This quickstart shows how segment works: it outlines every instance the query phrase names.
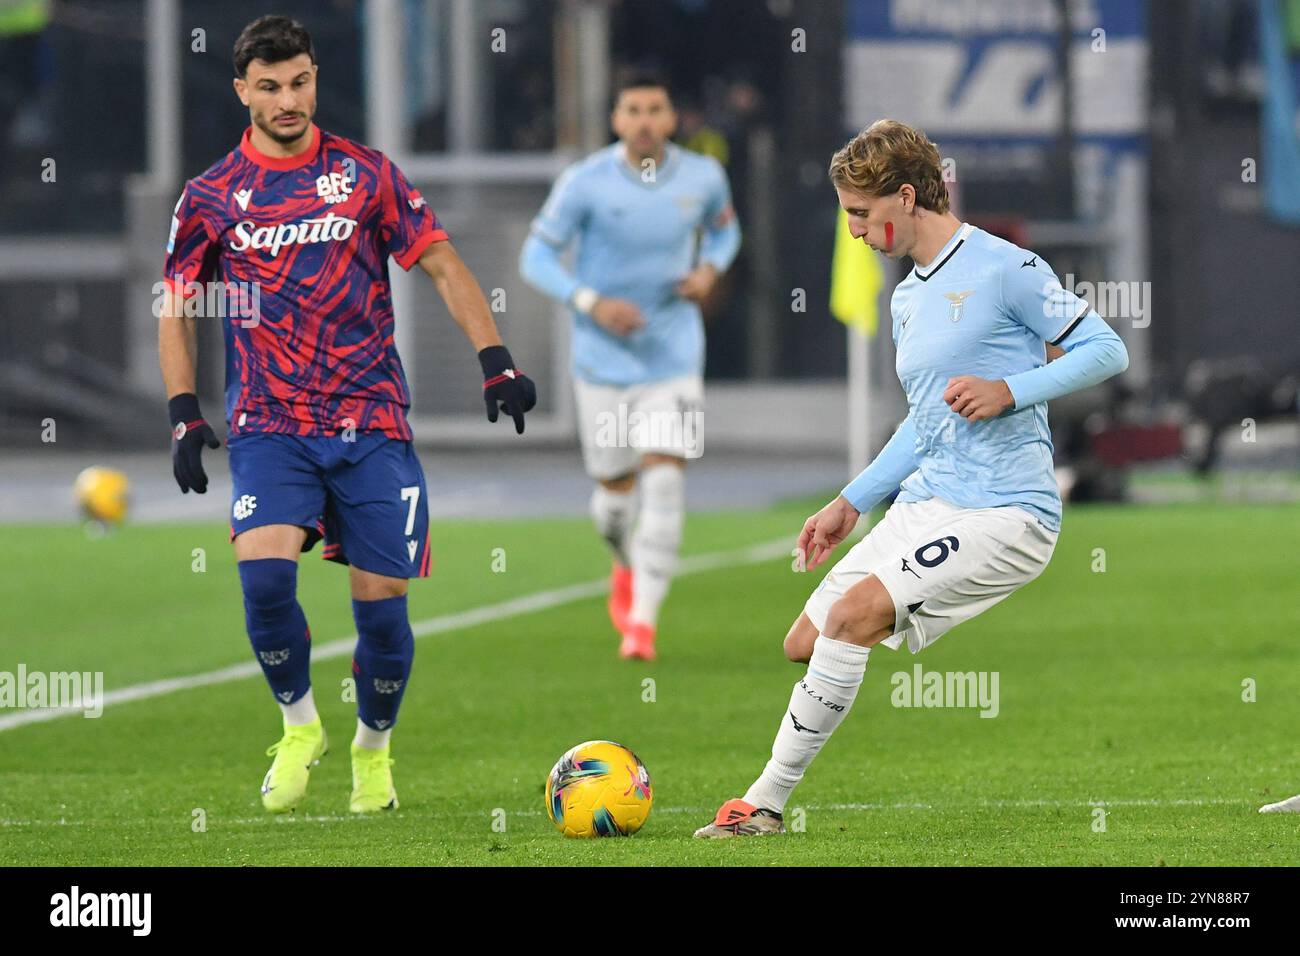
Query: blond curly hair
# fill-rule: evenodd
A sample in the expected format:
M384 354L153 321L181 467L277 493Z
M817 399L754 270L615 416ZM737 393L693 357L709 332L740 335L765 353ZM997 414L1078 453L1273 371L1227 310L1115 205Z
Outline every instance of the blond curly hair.
M890 196L907 182L915 188L917 205L937 213L949 211L949 195L943 179L941 158L937 147L922 131L893 119L880 119L856 135L833 155L828 172L832 183L872 196Z

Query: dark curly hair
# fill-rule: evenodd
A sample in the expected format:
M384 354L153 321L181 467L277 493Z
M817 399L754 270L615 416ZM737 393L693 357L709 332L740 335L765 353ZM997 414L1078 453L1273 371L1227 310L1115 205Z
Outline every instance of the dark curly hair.
M271 64L290 59L305 52L315 65L316 59L310 35L302 24L288 17L269 14L249 23L243 30L234 45L233 60L236 76L244 78L248 66L255 58Z

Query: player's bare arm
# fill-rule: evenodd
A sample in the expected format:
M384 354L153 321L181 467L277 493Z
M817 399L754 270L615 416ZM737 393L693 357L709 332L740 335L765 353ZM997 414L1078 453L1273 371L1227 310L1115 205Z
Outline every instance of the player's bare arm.
M419 259L420 266L430 278L454 320L466 335L476 352L488 347L501 345L502 341L485 298L475 278L458 254L450 241L432 243Z
M524 432L524 415L536 405L536 391L534 383L518 369L503 344L487 303L475 278L458 254L450 241L433 242L420 257L419 264L429 276L452 316L478 354L485 378L484 393L489 421L495 422L501 409L513 419L518 435Z
M162 310L159 319L159 351L161 371L168 399L182 393L194 393L196 384L197 340L197 319L184 315L178 298L169 287L164 290Z

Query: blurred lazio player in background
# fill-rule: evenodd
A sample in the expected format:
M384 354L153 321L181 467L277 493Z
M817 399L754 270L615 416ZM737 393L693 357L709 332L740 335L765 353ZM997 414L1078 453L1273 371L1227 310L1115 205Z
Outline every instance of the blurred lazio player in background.
M704 333L699 305L739 251L740 235L725 173L717 161L668 143L678 122L664 81L642 74L620 85L611 120L619 141L570 166L556 182L521 252L521 276L541 292L570 306L573 319L571 351L580 438L586 470L597 483L591 501L591 515L614 555L609 611L615 627L622 635L622 656L653 660L658 615L677 563L684 513L684 463L702 453ZM577 239L576 264L571 272L562 261L563 253ZM640 477L640 510L634 499Z

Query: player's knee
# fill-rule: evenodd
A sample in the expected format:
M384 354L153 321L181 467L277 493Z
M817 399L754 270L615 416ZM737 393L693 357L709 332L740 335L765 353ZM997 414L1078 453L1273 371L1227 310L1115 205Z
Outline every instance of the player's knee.
M895 611L892 600L882 586L866 587L859 585L849 590L832 605L827 617L826 632L829 636L859 644L869 644L893 632L895 621Z
M238 566L246 608L251 613L262 613L275 610L296 601L297 562L291 560L274 558L239 561Z
M788 660L798 663L807 663L811 657L811 648L801 635L791 633L786 636L783 646L784 652Z
M597 486L611 493L624 494L633 491L636 485L637 473L633 471L613 478L597 480Z
M399 652L407 650L413 643L413 635L409 622L405 595L398 595L393 597L376 600L353 600L353 611L360 645L388 652Z
M813 644L818 636L816 629L802 615L792 626L785 638L783 644L783 650L788 660L798 663L807 663L811 657Z
M351 570L350 579L351 593L354 601L376 601L405 596L408 591L408 579L394 577L362 571L353 566Z

